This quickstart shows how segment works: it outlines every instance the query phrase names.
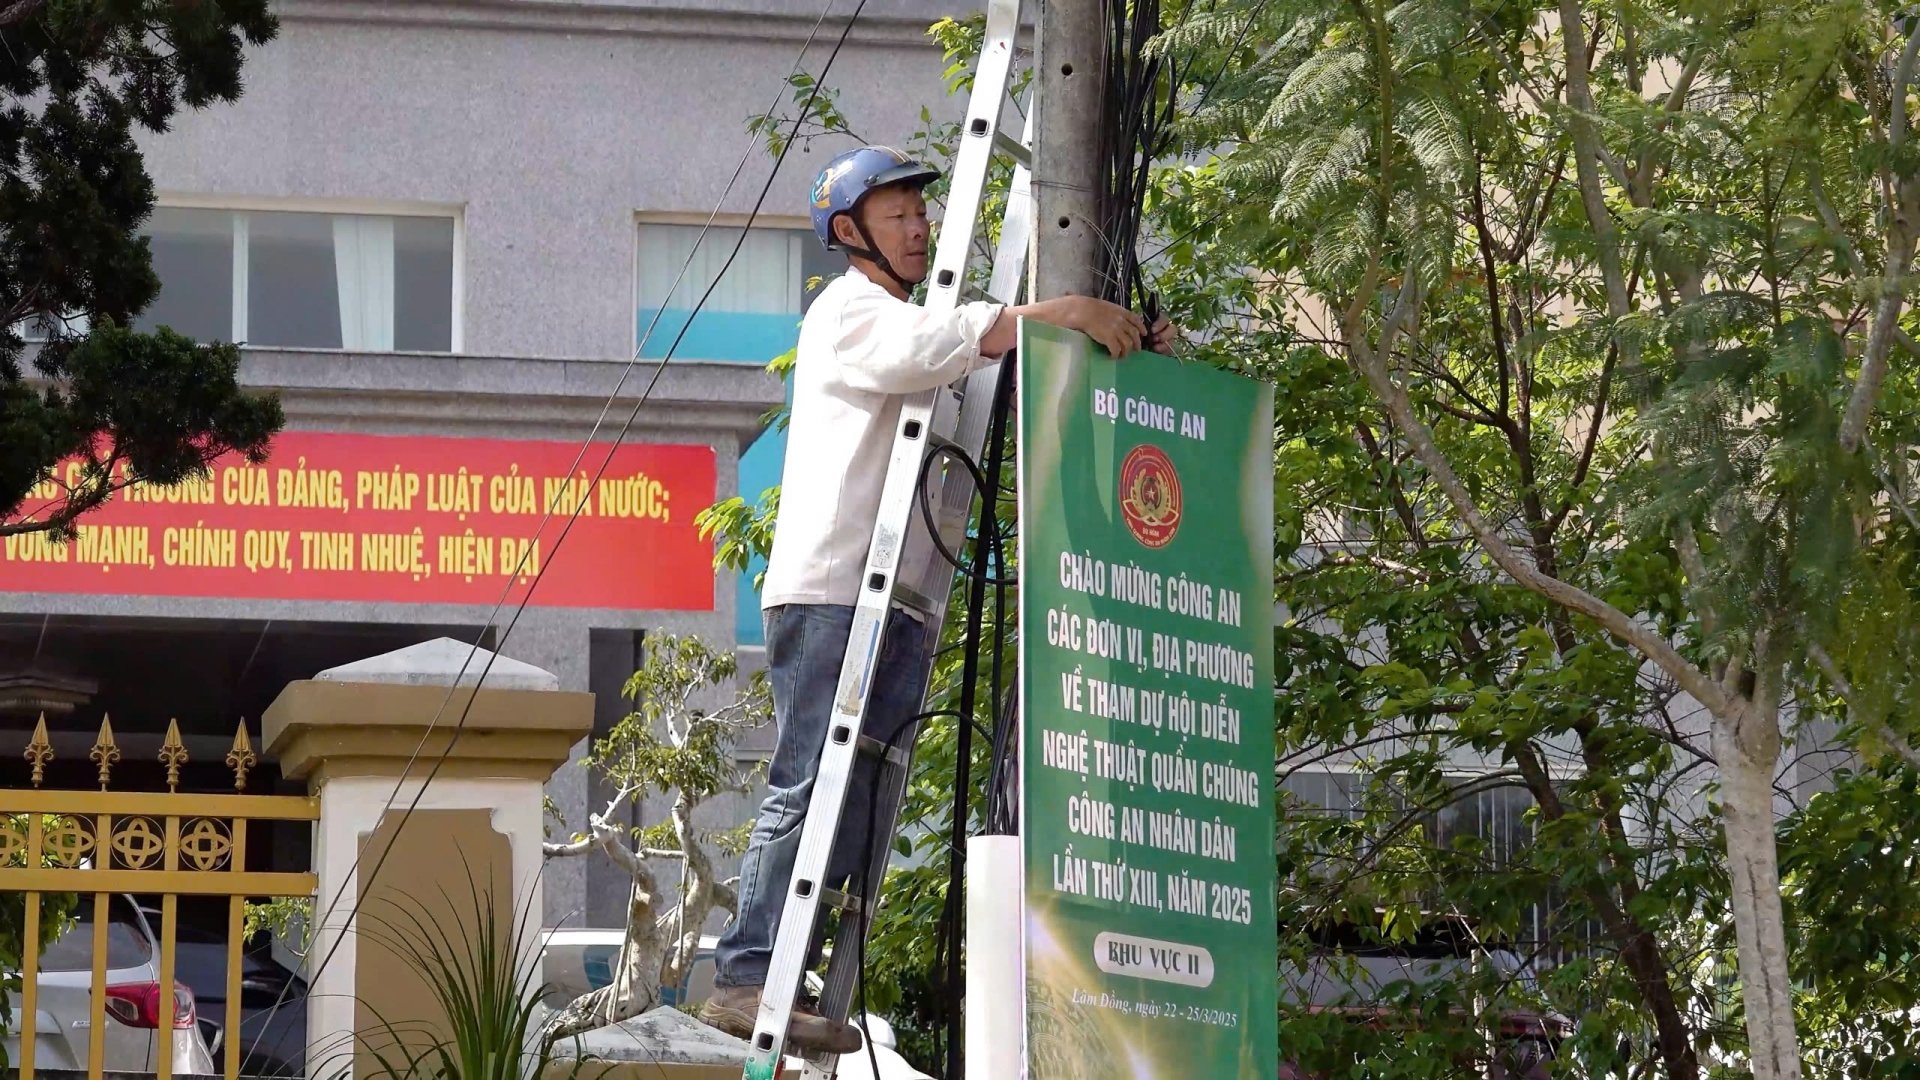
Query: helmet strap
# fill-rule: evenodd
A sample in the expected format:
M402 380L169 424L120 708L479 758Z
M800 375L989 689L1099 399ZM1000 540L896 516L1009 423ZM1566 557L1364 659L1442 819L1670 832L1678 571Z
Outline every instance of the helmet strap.
M880 253L870 233L856 211L846 214L863 240L865 247L858 247L842 244L843 248L849 253L869 261L900 286L902 290L910 295L919 282L909 282L895 270L885 255Z

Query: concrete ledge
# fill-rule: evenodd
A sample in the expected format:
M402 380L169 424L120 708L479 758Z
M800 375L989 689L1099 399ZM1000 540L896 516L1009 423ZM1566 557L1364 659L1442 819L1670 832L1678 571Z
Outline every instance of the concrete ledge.
M602 436L609 439L645 392L648 403L629 439L634 442L686 437L702 443L715 434L734 437L744 447L760 435L764 413L785 401L782 379L759 365L675 358L664 367L651 360L538 357L250 348L242 349L241 382L248 387L281 391L290 418L312 422L371 421L391 426L424 425L437 432L495 436L516 428L535 428L551 439L559 429L592 427L618 386L619 393Z
M262 718L267 755L278 762L284 775L317 784L334 775L404 776L410 761L432 762L444 756L438 777L524 777L544 782L569 759L571 748L592 732L593 694L578 692L453 688L417 685L334 683L307 680L289 684Z
M554 1047L555 1061L548 1065L542 1080L737 1080L744 1068L750 1047L746 1042L713 1029L671 1006L661 1006L643 1015L586 1033Z
M544 783L570 756L572 747L592 732L594 696L590 693L559 691L556 677L541 669L445 637L321 672L313 679L290 683L267 710L262 721L266 751L288 778L306 779L311 789L337 776L404 776L418 761L440 761L435 776L533 779Z
M761 40L803 40L819 18L816 0L709 0L710 7L681 0L434 0L395 5L359 0L285 0L276 7L282 19L438 26L483 29L720 38L739 37ZM932 46L924 30L939 17L951 11L934 0L889 0L871 5L849 39L855 43ZM837 33L844 20L832 19L820 31Z

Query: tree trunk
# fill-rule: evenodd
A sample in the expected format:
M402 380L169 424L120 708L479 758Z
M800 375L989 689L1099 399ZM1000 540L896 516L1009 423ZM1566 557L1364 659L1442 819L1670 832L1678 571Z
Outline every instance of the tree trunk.
M1668 1080L1698 1080L1699 1064L1691 1042L1691 1031L1675 997L1668 964L1655 935L1632 912L1632 904L1619 902L1606 882L1604 873L1579 885L1607 933L1618 942L1621 959L1641 995L1641 1003L1655 1022L1655 1053L1666 1066ZM1513 753L1544 820L1551 822L1564 819L1566 811L1548 773L1536 754L1525 742L1514 745ZM1616 832L1621 831L1617 803L1602 795L1603 815ZM1607 867L1638 887L1631 868L1601 856ZM1582 735L1583 748L1591 755L1591 742ZM1589 756L1589 773L1598 772ZM1632 896L1625 887L1622 896Z
M1776 844L1773 786L1780 745L1777 710L1762 704L1750 704L1733 718L1714 717L1712 738L1722 784L1729 875L1752 1068L1756 1080L1800 1080L1802 1073L1795 1023Z
M549 1023L549 1039L565 1038L614 1024L652 1010L660 1004L660 977L666 945L665 934L657 925L652 884L636 876L630 898L627 922L618 968L611 983L573 1001Z
M711 861L695 834L692 816L695 805L682 793L675 800L671 817L684 859L685 873L683 891L676 912L670 913L672 926L661 928L674 936L657 971L660 984L679 986L699 951L700 940L706 921L714 907L714 874Z

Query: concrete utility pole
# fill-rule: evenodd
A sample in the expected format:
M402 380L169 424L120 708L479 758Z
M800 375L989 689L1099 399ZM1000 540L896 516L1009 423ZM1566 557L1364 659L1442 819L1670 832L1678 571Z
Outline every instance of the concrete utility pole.
M1105 247L1098 230L1099 147L1103 109L1108 4L1119 0L1039 0L1031 179L1034 249L1029 260L1029 298L1044 299L1066 294L1101 295ZM966 899L964 922L967 945L963 1075L966 1080L1001 1080L1023 1074L1025 1003L1023 952L1022 844L1018 835L985 835L968 838L965 849Z
M1100 295L1104 247L1097 228L1100 129L1104 92L1107 0L1041 0L1037 42L1033 186L1036 242L1029 295L1038 300L1066 294Z

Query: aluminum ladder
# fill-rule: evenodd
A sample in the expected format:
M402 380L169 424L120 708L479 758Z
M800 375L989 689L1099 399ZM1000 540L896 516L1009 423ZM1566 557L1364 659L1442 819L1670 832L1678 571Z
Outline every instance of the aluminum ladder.
M927 536L918 499L919 478L927 455L945 446L979 460L991 419L997 370L990 365L953 386L904 398L830 722L743 1074L744 1080L771 1080L782 1057L791 1010L799 997L822 904L839 912L819 1008L830 1019L846 1022L859 980L859 961L889 857L920 723L914 720L892 747L864 732L868 698L891 612L906 608L939 632L956 573ZM1015 303L1022 287L1032 231L1030 180L1031 111L1021 140L1000 130L1021 16L1021 0L988 0L984 41L953 170L924 305L928 310L952 311L965 296ZM824 882L834 853L852 771L862 758L874 762L876 811L865 871L840 891ZM968 285L968 273L990 169L997 154L1013 159L1014 169L985 295ZM965 468L949 461L928 476L934 519L949 552L961 552L977 486ZM833 1080L839 1056L809 1056L802 1075L808 1080Z

